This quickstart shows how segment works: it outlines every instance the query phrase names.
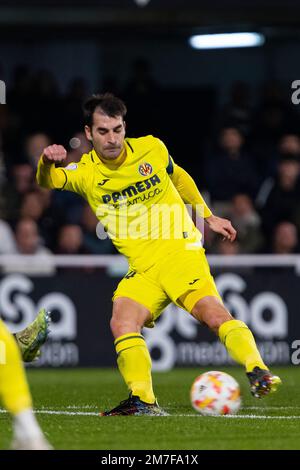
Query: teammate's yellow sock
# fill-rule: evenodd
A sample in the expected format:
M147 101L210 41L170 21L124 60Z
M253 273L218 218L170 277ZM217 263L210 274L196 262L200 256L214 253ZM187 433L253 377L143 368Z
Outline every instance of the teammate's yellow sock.
M147 403L155 403L155 398L152 386L151 367L151 358L145 341L142 335L138 333L130 333L121 336L115 340L115 346L118 357L117 361L120 372L126 383L128 388L134 396L139 396L141 400Z
M264 363L258 350L252 333L244 322L236 320L231 320L222 324L219 330L219 337L221 341L225 346L230 356L237 362L245 366L246 368L246 372L250 372L257 366L263 369L269 369Z
M28 386L20 353L15 340L1 320L0 321L0 397L4 406L11 414L16 415L32 407L31 397Z

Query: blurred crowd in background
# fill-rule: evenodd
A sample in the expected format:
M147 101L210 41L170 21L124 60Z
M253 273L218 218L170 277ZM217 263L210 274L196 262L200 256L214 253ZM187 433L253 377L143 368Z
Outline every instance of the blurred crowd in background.
M191 174L213 211L217 215L230 218L238 233L237 241L232 244L223 241L208 230L205 234L205 247L208 254L237 254L265 253L286 254L299 252L300 206L300 115L279 83L266 83L256 90L250 90L246 82L233 83L225 104L218 105L217 90L208 89L180 90L165 90L152 78L150 66L140 58L133 66L131 79L125 87L119 87L114 78L108 78L98 92L110 91L117 94L126 102L128 109L127 124L128 136L136 137L152 134L162 139L167 145L174 160ZM74 78L65 94L60 91L52 74L46 70L32 71L26 66L20 66L15 69L13 82L8 86L7 105L0 105L0 254L110 254L116 252L110 240L98 240L96 233L97 220L83 199L76 195L62 191L50 191L39 188L35 181L37 163L44 148L52 143L63 144L68 150L68 163L77 161L91 148L83 132L82 104L90 91L82 78Z

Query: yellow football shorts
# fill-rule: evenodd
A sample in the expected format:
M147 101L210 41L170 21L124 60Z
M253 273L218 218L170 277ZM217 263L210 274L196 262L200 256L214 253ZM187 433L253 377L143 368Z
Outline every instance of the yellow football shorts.
M118 297L128 297L145 306L150 312L153 320L144 326L153 327L155 321L171 301L178 306L185 309L190 313L197 301L206 296L213 296L218 298L222 302L220 295L218 292L205 255L205 250L202 248L198 250L184 250L167 255L164 259L160 261L144 272L138 273L133 270L129 270L125 277L121 280L113 296L113 301ZM182 304L178 299L185 294L186 294Z

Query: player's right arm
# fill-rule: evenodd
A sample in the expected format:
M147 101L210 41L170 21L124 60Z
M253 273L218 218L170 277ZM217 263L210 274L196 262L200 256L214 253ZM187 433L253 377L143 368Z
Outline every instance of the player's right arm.
M88 174L87 165L83 162L69 164L67 167L56 167L56 164L65 162L67 155L66 149L60 145L52 145L45 148L39 162L37 172L37 183L44 188L66 190L74 192L84 197L86 193Z
M55 163L62 163L66 160L67 156L67 151L63 146L54 144L45 148L41 157L38 164L37 175L36 175L38 184L44 188L53 189L62 189L66 182L66 176L64 172L61 168L56 168Z

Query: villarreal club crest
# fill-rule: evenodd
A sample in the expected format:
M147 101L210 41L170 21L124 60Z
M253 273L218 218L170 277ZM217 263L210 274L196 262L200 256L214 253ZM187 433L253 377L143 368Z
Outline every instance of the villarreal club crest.
M143 163L139 165L139 173L143 176L149 176L152 172L153 171L152 166L148 163Z

